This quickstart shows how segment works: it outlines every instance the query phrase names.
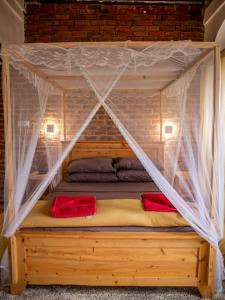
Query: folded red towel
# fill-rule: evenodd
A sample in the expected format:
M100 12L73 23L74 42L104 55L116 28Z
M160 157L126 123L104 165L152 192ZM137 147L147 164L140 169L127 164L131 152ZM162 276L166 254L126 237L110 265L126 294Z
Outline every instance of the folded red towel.
M92 196L66 196L60 195L54 198L51 210L51 213L53 217L62 218L81 217L94 215L96 212L96 198Z
M177 210L171 203L164 194L159 194L161 193L155 194L157 193L152 193L150 194L142 194L142 200L145 212L146 211L150 211L167 212L176 212Z

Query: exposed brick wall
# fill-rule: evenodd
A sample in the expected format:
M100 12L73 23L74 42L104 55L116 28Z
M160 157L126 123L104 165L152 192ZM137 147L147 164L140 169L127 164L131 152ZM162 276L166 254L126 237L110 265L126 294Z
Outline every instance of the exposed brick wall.
M41 3L29 1L25 1L26 5L26 9L25 30L26 42L47 42L70 41L101 41L124 40L182 40L186 39L197 40L203 40L203 21L202 6L197 4L180 4L175 5L163 4L129 4L87 4L79 3L67 4Z
M129 130L131 134L138 138L138 142L145 142L148 140L151 142L158 142L160 138L160 104L159 97L150 97L149 91L137 90L116 90L111 92L110 97L109 107L115 112L123 123ZM96 97L92 91L76 90L78 91L68 94L65 99L66 103L66 124L67 138L70 139L86 118L97 102ZM118 130L103 108L101 108L98 112L82 135L81 139L90 140L121 140L122 138ZM141 120L141 124L136 122L134 120Z
M111 141L118 141L123 140L123 139L118 129L115 127L113 122L105 111L104 108L100 108L98 112L94 117L89 125L82 135L80 140L94 140L98 141L99 140L104 141L102 140Z
M66 93L65 102L66 133L66 139L70 139L88 116L97 103L97 98L92 90L78 90ZM99 110L92 120L89 125L81 136L81 140L121 140L122 138L119 132L108 115L102 107ZM73 121L76 120L76 122Z

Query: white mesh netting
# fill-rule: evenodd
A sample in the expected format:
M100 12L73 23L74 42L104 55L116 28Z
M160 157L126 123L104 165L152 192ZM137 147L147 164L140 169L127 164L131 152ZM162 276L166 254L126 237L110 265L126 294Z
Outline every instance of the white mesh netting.
M223 180L223 109L221 99L216 99L214 87L215 58L213 50L192 47L190 42L151 43L145 48L129 47L125 42L124 47L102 44L91 46L81 44L76 47L64 48L53 45L10 45L4 48L2 55L9 58L10 74L11 115L13 132L13 156L10 163L6 161L6 169L13 164L13 179L6 176L4 232L5 237L12 236L49 184L56 185L60 179L60 166L93 117L102 105L134 152L158 186L197 233L212 244L217 250L217 289L221 289L221 280L223 276L223 262L218 243L223 236L224 213ZM164 168L150 158L153 143L164 143ZM54 134L46 134L46 126L53 124L55 129ZM47 174L42 178L33 180L32 176L35 172ZM65 138L68 142L64 149L62 142ZM9 195L9 180L12 187Z

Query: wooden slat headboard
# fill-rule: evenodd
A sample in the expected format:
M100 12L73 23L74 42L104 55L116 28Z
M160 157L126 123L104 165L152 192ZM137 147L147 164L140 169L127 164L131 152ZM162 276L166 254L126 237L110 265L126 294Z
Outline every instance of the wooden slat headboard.
M63 176L66 172L66 169L69 161L76 159L91 157L103 156L110 157L135 157L135 155L129 146L125 141L78 141L64 162L62 168L62 172ZM151 158L157 162L159 162L163 167L164 161L164 145L163 141L158 143L153 143L147 146L147 151ZM68 140L62 143L64 148L68 144Z

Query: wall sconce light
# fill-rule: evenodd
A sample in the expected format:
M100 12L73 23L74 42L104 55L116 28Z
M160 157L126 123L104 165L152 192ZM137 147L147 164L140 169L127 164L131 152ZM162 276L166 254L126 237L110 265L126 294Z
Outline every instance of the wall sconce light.
M174 124L170 123L166 123L168 124L164 124L164 136L166 139L170 139L174 134L175 129L174 126L175 128Z
M165 128L165 134L168 135L172 135L173 133L173 126L171 125L166 125Z
M48 138L52 138L57 135L57 134L59 130L57 123L51 120L47 120L44 125L44 133Z

